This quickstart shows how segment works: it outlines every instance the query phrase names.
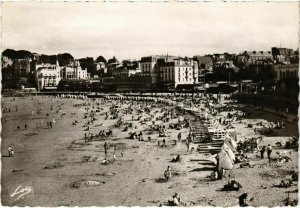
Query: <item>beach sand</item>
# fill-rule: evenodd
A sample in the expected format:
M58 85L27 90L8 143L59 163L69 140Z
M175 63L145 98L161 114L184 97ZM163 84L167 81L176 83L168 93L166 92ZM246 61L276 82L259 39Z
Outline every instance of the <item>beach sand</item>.
M11 112L2 113L2 144L1 148L2 156L2 204L8 206L152 206L157 206L168 201L176 191L187 205L202 206L238 206L238 196L245 192L255 199L248 203L253 206L282 206L289 190L291 197L297 198L297 185L286 189L271 187L287 177L292 170L297 170L298 165L297 152L292 149L292 161L280 164L276 163L268 164L268 160L256 158L255 154L250 155L253 168L239 168L238 163L233 170L229 171L223 180L211 181L207 178L216 166L208 160L207 155L200 154L195 151L188 153L184 143L178 143L172 146L172 140L176 139L178 133L182 132L184 139L188 135L189 129L174 130L168 129L166 135L167 147L158 147L157 142L164 139L158 136L158 131L148 136L148 131L151 121L142 124L138 121L131 121L132 115L137 118L136 114L122 115L125 122L130 122L137 128L122 132L125 126L115 127L117 119L105 119L105 114L114 101L107 101L103 104L78 107L73 107L73 103L83 103L88 101L43 97L15 97L2 98L2 106L11 108ZM25 183L31 184L34 194L15 201L10 195L15 188ZM84 119L86 107L93 109L92 106L102 108L95 116L96 120L90 127L90 131L85 131L83 125L90 119ZM90 132L95 134L108 128L112 129L113 135L102 139L98 138L91 142L84 143L84 133ZM243 188L238 191L227 192L220 190L230 179L234 179L240 182ZM162 116L161 109L172 109L168 106L159 104L152 106L149 114L143 114L143 118L149 118L151 114L157 117ZM103 144L106 140L108 144L108 161L113 159L113 145L117 145L116 161L107 165L101 163L105 157ZM237 124L237 134L240 139L246 136L252 137L254 130L245 128L246 124ZM174 174L169 182L162 182L163 174L167 166L171 166ZM143 141L128 139L130 131L143 131ZM179 153L182 158L181 162L171 164L170 160ZM168 122L156 121L156 124L168 125L177 122L178 117ZM14 157L7 157L9 145L16 151ZM54 118L56 122L51 129L47 128L47 123ZM55 113L59 105L66 114L61 118L61 112ZM43 107L39 115L36 111ZM79 123L71 125L76 119ZM24 129L25 122L29 128ZM14 111L17 104L18 112ZM151 135L151 141L146 140ZM126 107L124 104L119 110ZM30 114L33 109L35 114ZM21 130L16 130L19 125ZM50 110L52 104L54 110ZM120 156L123 150L124 156Z

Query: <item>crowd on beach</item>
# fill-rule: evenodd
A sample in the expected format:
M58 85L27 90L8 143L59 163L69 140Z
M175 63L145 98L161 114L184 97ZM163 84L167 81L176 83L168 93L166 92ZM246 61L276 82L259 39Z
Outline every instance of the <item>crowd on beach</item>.
M250 167L248 153L258 153L261 159L265 158L265 152L270 164L274 158L273 148L271 144L263 145L258 145L263 141L263 137L259 132L260 127L275 128L284 128L284 121L274 124L269 121L268 126L261 124L257 124L253 129L257 137L247 138L237 138L234 126L235 123L240 123L242 118L247 116L247 112L234 110L234 103L229 96L224 100L219 95L215 96L207 94L200 94L189 96L185 94L157 96L138 96L108 95L101 98L88 98L83 95L63 95L50 96L57 101L55 109L53 105L48 109L43 109L43 103L37 98L32 98L37 102L39 107L31 110L31 115L42 114L47 117L37 122L35 128L40 128L55 129L56 119L50 116L50 112L55 113L62 120L66 114L64 110L64 99L72 99L74 111L72 113L77 119L72 121L72 125L79 125L76 109L84 109L83 139L85 143L89 143L98 140L104 141L103 147L104 155L101 164L108 165L118 160L117 155L124 157L124 149L118 149L117 144L110 144L109 139L114 133L114 128L121 128L123 132L128 132L128 137L125 139L130 139L142 142L150 142L155 139L157 140L157 146L161 148L182 143L186 144L187 152L199 150L195 145L198 135L195 123L206 127L210 136L209 143L221 140L223 141L218 151L210 155L208 159L215 163L216 167L210 176L211 180L221 180L225 175L226 170L232 170L236 164L240 164L240 167ZM168 205L173 206L185 205L178 193L174 193L172 200L168 200ZM166 170L162 174L165 182L172 180L173 171L171 165L166 164ZM238 181L232 180L223 186L227 190L234 190L242 188ZM174 131L180 129L185 129L188 134L184 135L179 131L176 138L167 139L166 134L167 131ZM276 160L279 162L289 162L290 156L281 152L277 152ZM2 105L2 113L9 113L13 111L18 112L18 106L8 107ZM239 198L239 206L247 206L247 193L243 193ZM172 162L180 162L182 157L179 153L169 160ZM114 126L106 126L106 120L116 120ZM137 128L136 122L148 127L145 123L150 123L149 128ZM9 146L8 151L9 158L14 155L13 147ZM23 125L25 130L29 127L26 122L21 126L19 125L15 128L20 131ZM291 182L282 180L281 186L291 186ZM103 121L95 126L94 123L98 120L99 116L103 116ZM220 132L224 132L220 139L213 136ZM186 114L193 114L193 120L187 119ZM158 106L161 109L153 113L151 109ZM158 139L153 137L154 132L158 134ZM108 111L104 111L103 106L109 107ZM114 148L112 152L108 152L110 148ZM161 113L157 117L155 113ZM199 132L203 134L207 132ZM131 119L124 119L126 117Z

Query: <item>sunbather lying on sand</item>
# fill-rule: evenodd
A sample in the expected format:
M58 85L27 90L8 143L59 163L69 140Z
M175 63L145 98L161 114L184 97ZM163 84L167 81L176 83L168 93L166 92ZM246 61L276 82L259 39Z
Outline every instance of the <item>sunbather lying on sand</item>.
M168 200L169 207L170 206L179 206L181 201L181 200L177 193L176 192L172 198L172 200Z
M179 153L177 156L172 158L171 162L176 162L180 161L180 158L181 160Z

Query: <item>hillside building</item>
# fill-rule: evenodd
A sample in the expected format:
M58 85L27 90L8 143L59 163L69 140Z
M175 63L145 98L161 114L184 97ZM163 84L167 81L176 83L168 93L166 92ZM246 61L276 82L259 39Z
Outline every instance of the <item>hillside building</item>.
M62 80L63 79L88 79L89 77L89 73L87 73L87 70L81 68L79 61L80 60L75 60L74 63L73 63L69 66L62 67L60 72Z
M198 82L198 66L197 62L190 59L174 58L176 59L170 60L172 61L164 60L160 61L158 66L159 76L159 81L160 85L166 87L175 89L177 86L182 85L190 85L197 84Z
M38 91L45 90L56 90L58 84L61 79L61 74L60 76L61 70L61 68L58 63L56 64L37 64L36 66L35 77Z

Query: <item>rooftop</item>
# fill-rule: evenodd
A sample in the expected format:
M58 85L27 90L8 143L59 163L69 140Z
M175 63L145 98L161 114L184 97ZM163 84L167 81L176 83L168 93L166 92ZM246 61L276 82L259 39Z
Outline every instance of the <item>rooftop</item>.
M259 56L272 57L271 51L245 51L244 54L246 54L250 56Z
M172 58L176 58L176 56L172 56L167 54L168 55L155 55L144 57L141 58L141 62L143 63L144 62L155 62L159 59Z

